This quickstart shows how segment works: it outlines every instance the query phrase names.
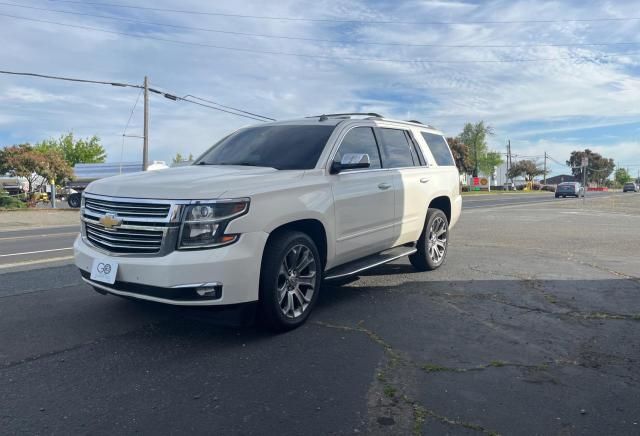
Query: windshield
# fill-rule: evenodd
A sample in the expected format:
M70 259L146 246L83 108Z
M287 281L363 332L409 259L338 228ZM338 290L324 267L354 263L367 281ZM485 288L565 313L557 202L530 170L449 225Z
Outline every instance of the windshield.
M254 127L241 130L225 138L215 145L194 163L202 165L242 165L247 166L270 167L280 170L301 170L314 168L320 155L323 150L330 135L335 127L334 125L272 125Z

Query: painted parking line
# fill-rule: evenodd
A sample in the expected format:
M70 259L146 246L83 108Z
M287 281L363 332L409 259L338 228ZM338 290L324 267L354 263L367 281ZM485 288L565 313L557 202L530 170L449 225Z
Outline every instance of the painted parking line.
M74 259L74 255L69 255L71 256L67 256L55 257L46 259L30 260L25 261L6 264L0 264L0 270L21 267L29 266L33 265L50 263L61 262Z
M0 257L7 257L18 256L36 254L51 252L54 252L67 250L71 250L74 248L72 247L68 247L66 248L62 248L43 250L27 252L17 253L4 254L0 254Z
M67 232L65 233L54 233L44 234L26 235L6 237L0 237L0 241L9 240L14 240L34 238L49 237L68 236L75 235L76 235L80 232Z

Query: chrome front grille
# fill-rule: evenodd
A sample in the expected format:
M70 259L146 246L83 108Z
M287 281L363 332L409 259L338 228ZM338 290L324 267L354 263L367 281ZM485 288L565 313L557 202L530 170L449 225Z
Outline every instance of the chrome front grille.
M161 250L163 241L164 231L160 230L136 230L128 228L124 229L107 229L97 223L95 224L85 221L85 226L86 238L93 244L110 252L121 253L131 253L150 254L157 253Z
M105 200L92 197L85 197L85 210L103 215L109 213L117 214L118 216L123 218L127 217L144 218L166 218L170 212L171 204L137 202L134 200L123 199L122 201Z
M82 208L82 235L85 241L99 250L112 255L153 256L159 256L167 254L175 249L177 236L179 232L180 215L183 202L177 201L123 198L102 196L94 194L84 193ZM100 221L105 215L104 224Z

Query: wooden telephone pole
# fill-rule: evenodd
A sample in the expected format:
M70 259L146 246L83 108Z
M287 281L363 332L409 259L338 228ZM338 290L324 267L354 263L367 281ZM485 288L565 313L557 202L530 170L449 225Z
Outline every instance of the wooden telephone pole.
M149 109L148 86L148 79L145 75L144 82L144 116L143 139L143 171L146 171L148 167L148 144L149 136L148 132L149 122Z

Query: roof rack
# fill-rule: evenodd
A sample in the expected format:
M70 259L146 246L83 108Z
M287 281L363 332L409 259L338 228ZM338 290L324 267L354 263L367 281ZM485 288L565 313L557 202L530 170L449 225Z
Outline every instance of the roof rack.
M407 120L404 122L408 122L423 125L424 127L433 129L437 130L437 128L431 125L423 123L423 122L416 120Z
M379 118L383 118L382 115L375 113L335 113L333 114L325 114L313 116L305 117L308 118L319 118L319 121L325 121L330 117L335 117L346 116L357 115L375 117Z

